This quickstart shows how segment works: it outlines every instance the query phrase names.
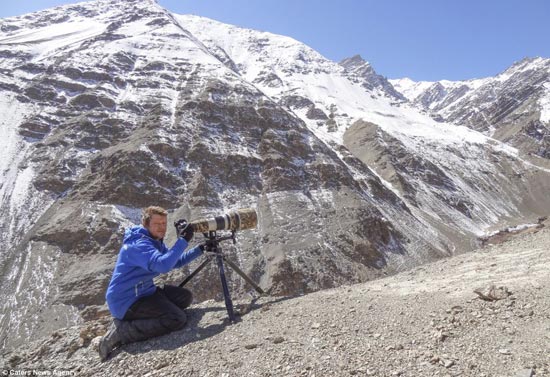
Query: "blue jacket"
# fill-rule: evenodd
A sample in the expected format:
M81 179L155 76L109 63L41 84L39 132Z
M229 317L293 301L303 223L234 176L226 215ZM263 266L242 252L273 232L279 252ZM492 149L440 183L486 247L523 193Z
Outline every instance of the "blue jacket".
M154 293L156 288L152 280L161 273L165 273L189 263L203 253L199 246L184 252L188 245L185 239L179 238L169 251L162 240L154 240L147 229L141 226L135 226L131 228L126 229L123 244L120 250L114 271L106 293L106 299L110 311L115 318L122 319L131 305L140 298Z

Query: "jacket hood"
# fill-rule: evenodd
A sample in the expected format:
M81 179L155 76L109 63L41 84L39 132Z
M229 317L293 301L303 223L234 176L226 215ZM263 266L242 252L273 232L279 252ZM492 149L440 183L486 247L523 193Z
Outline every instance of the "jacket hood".
M147 238L152 238L152 237L148 230L142 226L134 226L125 230L124 239L124 243L128 243L143 237L144 236L149 237Z

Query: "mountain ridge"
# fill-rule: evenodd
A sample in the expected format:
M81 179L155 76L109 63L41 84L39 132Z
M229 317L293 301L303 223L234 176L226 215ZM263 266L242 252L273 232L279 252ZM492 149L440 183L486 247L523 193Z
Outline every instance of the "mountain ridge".
M415 83L407 80L389 80L405 93L411 103L427 112L433 117L441 121L448 121L466 126L514 146L524 155L548 159L550 132L548 126L550 120L545 109L550 98L547 90L550 64L550 59L538 57L522 59L494 77L474 80L453 82L448 81Z

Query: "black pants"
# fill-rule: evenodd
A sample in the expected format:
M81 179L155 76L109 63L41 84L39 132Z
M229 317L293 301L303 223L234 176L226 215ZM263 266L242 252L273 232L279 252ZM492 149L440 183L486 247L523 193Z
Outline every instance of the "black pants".
M124 344L139 341L166 334L173 331L183 328L187 321L187 317L183 310L191 304L192 300L192 295L190 291L184 288L175 286L165 285L163 288L157 287L156 292L152 295L140 298L129 308L123 320L114 320L120 344Z

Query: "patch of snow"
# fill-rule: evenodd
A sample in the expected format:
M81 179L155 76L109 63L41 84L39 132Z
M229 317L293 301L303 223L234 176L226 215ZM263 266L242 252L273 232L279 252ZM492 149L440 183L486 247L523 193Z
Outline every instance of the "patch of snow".
M387 80L392 84L395 89L406 97L409 101L413 101L415 99L436 82L422 81L415 82L409 78L403 78L401 79L393 79Z
M61 48L66 48L77 45L84 41L101 34L106 30L107 24L90 19L80 18L80 19L69 22L51 24L47 26L23 31L0 39L0 46L15 46L24 51L33 54L38 60Z
M14 184L12 193L10 199L10 205L11 209L15 212L16 210L24 207L27 196L28 189L32 183L34 176L34 170L30 165L18 174Z
M540 224L535 224L529 223L531 224L521 224L514 227L510 227L506 228L503 230L496 230L482 235L485 237L491 237L498 234L502 232L514 233L515 232L520 232L520 231L532 228L536 228Z
M121 224L126 227L129 227L134 225L141 224L142 208L137 208L129 207L121 205L112 205L112 211L113 219Z
M6 182L8 172L13 171L13 167L17 155L21 156L24 149L24 143L22 139L18 134L18 127L23 121L27 115L33 109L32 105L23 104L16 100L14 95L7 95L4 92L0 99L0 128L2 131L2 136L0 139L0 175L2 182ZM0 197L4 196L0 190Z
M540 120L541 122L550 123L550 83L546 82L545 84L544 82L544 92L539 101L540 113Z

